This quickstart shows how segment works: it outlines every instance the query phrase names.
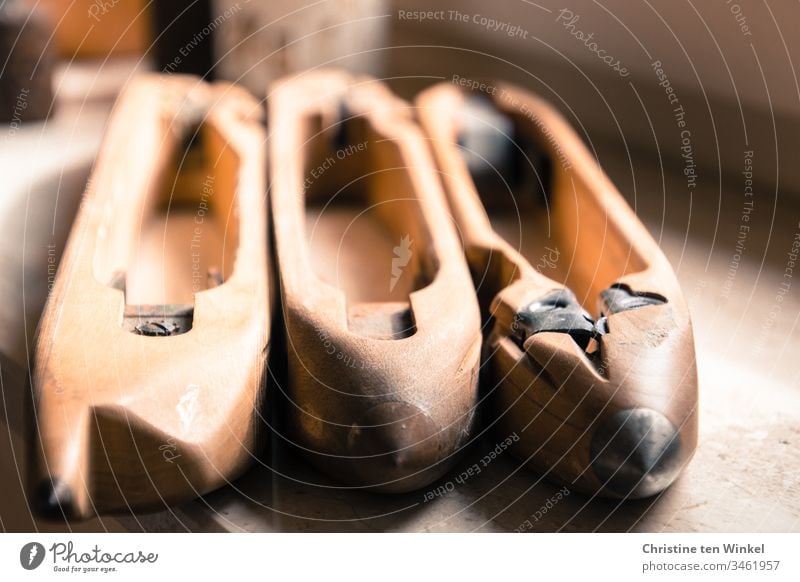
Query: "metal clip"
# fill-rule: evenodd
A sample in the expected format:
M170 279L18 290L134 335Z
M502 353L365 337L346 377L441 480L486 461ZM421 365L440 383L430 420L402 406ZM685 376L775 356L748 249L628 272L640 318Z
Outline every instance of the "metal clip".
M568 333L582 349L586 349L590 340L608 333L607 315L652 305L660 305L667 302L665 298L655 294L633 292L627 285L616 284L600 293L600 307L601 317L595 322L578 302L573 292L568 289L562 289L554 291L520 309L515 316L512 326L513 337L521 347L530 335L542 332Z
M647 306L664 304L668 301L663 297L652 293L634 292L628 286L621 284L616 284L603 291L600 295L600 309L603 314L612 314Z
M655 294L643 292L641 293L632 291L627 285L621 284L615 284L600 293L599 304L601 316L597 321L595 325L600 336L609 332L607 317L608 315L652 305L660 305L667 302L666 298Z
M152 337L166 337L186 333L192 329L193 313L194 309L193 305L173 304L166 305L126 305L123 320L123 327L128 331L140 335Z
M580 347L585 350L591 339L599 335L593 320L578 302L574 294L569 289L561 289L552 292L520 309L515 316L512 330L515 338L521 347L529 336L542 332L568 333Z

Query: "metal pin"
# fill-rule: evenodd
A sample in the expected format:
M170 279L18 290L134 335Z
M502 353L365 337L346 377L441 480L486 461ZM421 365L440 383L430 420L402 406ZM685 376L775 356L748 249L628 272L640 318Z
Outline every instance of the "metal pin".
M146 322L136 325L135 330L140 335L156 337L169 336L179 331L179 326L173 323L164 321L160 322L146 321Z
M585 350L591 339L597 336L598 332L592 319L579 304L574 294L568 289L556 290L529 304L517 312L514 324L514 335L521 346L529 336L542 332L568 333L580 347Z

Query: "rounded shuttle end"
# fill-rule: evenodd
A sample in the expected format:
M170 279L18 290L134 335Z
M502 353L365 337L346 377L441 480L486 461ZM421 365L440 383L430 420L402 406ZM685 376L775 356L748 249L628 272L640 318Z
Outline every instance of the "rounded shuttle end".
M388 402L373 407L354 424L348 433L348 450L353 457L351 463L363 485L393 492L409 491L422 484L421 480L441 461L442 444L438 429L430 417L415 405L398 402Z
M682 446L678 430L664 415L654 410L645 408L634 408L617 412L601 423L594 433L591 443L592 469L607 491L621 497L634 498L648 497L657 494L672 484L683 468Z

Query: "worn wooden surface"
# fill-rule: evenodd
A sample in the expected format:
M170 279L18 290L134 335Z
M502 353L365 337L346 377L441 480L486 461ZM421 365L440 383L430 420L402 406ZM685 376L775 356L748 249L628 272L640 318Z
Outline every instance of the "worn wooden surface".
M35 521L25 500L28 469L28 449L23 436L29 428L26 417L27 379L26 366L41 312L55 276L64 245L98 149L115 89L134 67L135 63L115 63L101 82L93 83L96 67L75 64L59 71L59 103L55 113L46 123L27 124L7 133L0 141L0 170L6 178L4 192L0 200L0 229L3 233L0 251L0 402L0 529L13 531L63 531L63 525ZM70 527L75 531L121 530L120 525L113 521L104 523L94 520Z
M436 487L453 482L453 491L425 503L425 491L394 497L343 490L309 467L278 438L259 464L236 482L200 500L149 515L105 518L77 527L83 530L184 531L517 531L800 531L800 375L796 362L800 333L800 290L796 270L778 310L774 308L784 277L792 242L800 229L800 205L787 193L768 186L758 187L743 258L733 273L731 291L725 293L743 214L742 178L737 167L721 183L709 172L690 198L679 168L667 168L663 181L658 157L643 155L630 160L626 154L593 143L607 172L639 214L674 266L693 315L700 382L700 434L697 455L679 481L660 498L630 503L595 501L573 493L557 501L557 489L503 454L462 485L455 479L495 445L491 436L483 439ZM3 530L60 529L56 524L34 523L26 511L17 469L25 452L17 428L22 410L15 407L24 389L24 370L2 359L3 400L12 423L0 422L0 460L1 472L0 526ZM12 207L19 221L25 222L25 192ZM23 288L13 284L1 303L19 301ZM8 441L12 436L16 446L13 457ZM2 247L20 243L5 238ZM46 269L35 284L46 281ZM9 275L21 281L19 271Z
M481 347L480 316L468 270L432 158L421 130L413 123L408 105L372 78L330 69L306 73L272 84L269 103L270 151L270 194L277 274L281 289L281 313L285 325L286 381L274 395L282 423L272 425L280 434L304 450L308 460L342 483L385 492L406 492L429 484L451 468L455 453L469 441L478 399L478 374Z
M693 454L697 438L697 379L693 338L688 310L674 273L658 246L604 174L574 129L547 102L517 86L498 84L499 92L493 96L461 90L450 83L439 83L422 93L416 101L418 116L430 139L482 302L487 329L484 381L488 407L497 418L497 431L519 438L511 451L531 467L588 494L623 499L648 497L668 487ZM546 296L566 304L557 310L574 318L570 334L554 332L552 313L527 316ZM611 294L628 295L615 285L625 285L631 293L654 293L663 303L620 310L603 299ZM506 133L510 132L523 152L515 154ZM487 164L468 159L472 155L492 161ZM540 328L545 317L550 325Z
M266 155L258 105L246 92L228 85L207 85L195 77L145 75L129 83L118 100L39 327L32 379L35 398L37 488L39 512L81 520L98 513L163 506L164 500L185 501L212 490L243 473L260 444L258 422L271 319L265 197ZM174 317L180 327L167 338L139 331L143 326L173 325L169 306L179 305L189 316ZM198 144L189 154L181 147L189 135Z
M305 465L279 441L273 448L271 457L232 485L173 512L124 520L125 526L133 530L314 531L697 531L705 532L800 531L800 373L795 363L800 337L800 285L796 281L782 302L778 317L771 317L793 240L800 230L800 207L790 196L768 187L757 187L746 251L735 272L730 293L724 292L742 215L743 183L739 176L724 177L720 185L711 175L694 194L692 206L681 173L668 169L663 184L658 158L637 157L633 172L626 156L597 145L604 168L637 211L674 266L688 301L695 328L700 387L700 431L697 455L675 485L657 498L633 502L597 501L573 493L558 501L558 488L544 482L509 456L501 455L462 486L455 479L496 445L489 435L435 486L453 483L452 492L425 502L426 490L398 497L366 494L342 489Z

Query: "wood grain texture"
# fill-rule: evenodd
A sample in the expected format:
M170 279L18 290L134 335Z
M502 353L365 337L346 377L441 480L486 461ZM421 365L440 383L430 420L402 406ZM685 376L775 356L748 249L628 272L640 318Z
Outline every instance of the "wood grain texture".
M772 198L771 190L760 191L761 205L752 217L748 251L739 268L732 294L722 297L741 212L739 177L725 178L719 190L714 180L703 181L694 196L687 194L681 169L661 168L658 159L641 152L631 160L626 153L593 141L605 169L674 265L691 312L695 335L700 389L698 447L694 458L671 487L649 499L622 501L574 492L553 502L561 487L505 452L462 484L455 480L497 445L495 431L479 428L474 445L444 477L418 492L389 497L346 488L308 467L306 461L278 442L260 464L233 485L173 511L126 521L132 531L162 530L283 532L473 532L800 532L800 458L798 422L800 395L794 346L800 342L800 295L794 287L784 300L782 312L770 328L764 351L757 351L756 339L762 335L786 262L785 250L797 232L800 206L789 197ZM426 502L426 493L453 482L451 490ZM716 236L708 226L719 224Z
M45 124L25 124L0 139L0 171L5 177L5 194L0 200L0 229L4 234L0 249L0 363L0 397L4 411L0 423L0 474L5 475L0 483L0 527L4 531L84 531L124 531L114 520L61 523L39 519L32 513L28 482L33 441L30 437L30 389L28 361L34 347L36 330L87 182L97 155L114 97L136 66L135 62L119 61L99 68L99 63L73 63L58 68L56 87L60 87L54 112Z
M247 94L227 85L211 87L189 77L142 76L129 84L118 101L40 326L33 374L36 432L34 486L38 490L40 510L53 517L84 518L99 513L154 507L191 498L214 489L243 472L259 444L257 422L270 323L270 301L264 189L265 166L264 137L258 121L258 106ZM193 281L169 267L175 246L165 242L177 233L168 226L162 230L161 268L165 280L179 279L194 292L191 330L168 337L147 337L126 328L131 308L126 296L123 274L147 253L141 248L150 222L169 210L177 213L188 204L196 217L193 234L202 239L215 220L224 227L224 244L219 255L224 280L195 290ZM196 129L194 155L179 147ZM194 168L185 158L174 159L175 153L199 156L201 163ZM189 252L194 239L183 237L181 254Z
M335 71L320 71L285 80L270 88L269 116L270 132L271 199L288 357L287 408L288 440L302 448L309 459L339 480L354 486L396 492L421 487L445 472L469 437L475 413L481 338L479 313L465 260L426 146L411 117L408 104L392 96L380 82Z
M519 435L514 452L535 468L579 491L626 498L654 495L670 484L695 451L697 436L697 377L690 318L677 281L663 254L565 120L549 105L526 91L500 83L491 95L471 95L452 84L439 84L417 98L418 113L440 165L447 195L465 242L474 280L493 325L486 348L490 375L488 386L500 436ZM509 123L498 143L489 143L496 150L504 140L513 142L512 148L524 149L523 170L533 165L532 157L544 151L549 162L535 173L545 192L537 207L528 200L537 195L533 179L514 185L514 176L490 188L477 186L462 146L469 124ZM559 333L546 328L517 336L525 313L566 287L572 290L582 306L596 318L604 317L606 333L594 332L588 347L575 342L572 324ZM506 193L510 191L518 231L528 234L527 254L492 228L493 207ZM636 295L658 296L664 303L622 310L604 303L602 299L620 287ZM534 263L554 253L557 261L551 277ZM477 129L497 133L501 128Z
M574 493L547 508L547 501L560 489L510 455L497 458L478 475L426 504L425 493L457 478L496 445L492 431L476 431L477 442L442 479L417 492L394 497L347 489L313 469L280 440L243 477L199 500L156 513L65 525L91 532L118 528L120 520L129 531L288 531L419 532L494 531L779 532L800 532L800 456L797 411L800 405L794 347L800 340L800 327L794 323L800 310L800 296L794 287L785 298L781 316L771 324L764 350L756 353L756 339L762 335L786 261L785 249L797 231L798 204L765 188L759 191L748 246L729 296L722 296L741 213L739 176L701 181L698 191L689 197L680 169L660 168L659 160L643 151L632 152L633 158L603 142L592 142L603 166L674 266L691 312L696 341L699 380L702 391L698 447L695 457L673 486L652 499L622 502ZM0 440L0 459L8 478L1 481L0 518L4 531L32 531L43 526L17 516L25 501L15 474L15 456ZM46 278L46 261L33 261L27 266L28 276L9 286L4 296L14 304ZM2 362L0 373L7 414L19 414L8 400L25 390L23 369L16 374ZM25 223L24 188L7 209L6 219ZM35 140L51 159L64 136L51 133ZM50 239L49 222L29 224L29 237L43 236L42 248ZM0 333L21 335L21 327L12 320ZM11 253L19 244L13 238L0 241L0 247ZM20 459L31 444L17 440L16 459ZM18 177L10 164L8 175ZM23 150L33 151L34 141ZM48 523L46 532L58 526Z

